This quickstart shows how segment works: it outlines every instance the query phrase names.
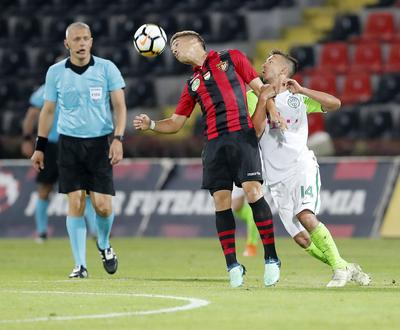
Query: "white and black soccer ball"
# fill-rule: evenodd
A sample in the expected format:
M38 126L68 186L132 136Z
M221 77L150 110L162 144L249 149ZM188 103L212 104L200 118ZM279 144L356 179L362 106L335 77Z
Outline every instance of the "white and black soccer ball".
M166 46L167 41L167 37L165 31L159 26L155 24L144 24L136 30L133 41L134 47L138 51L140 55L147 57L153 57L157 56L163 52Z

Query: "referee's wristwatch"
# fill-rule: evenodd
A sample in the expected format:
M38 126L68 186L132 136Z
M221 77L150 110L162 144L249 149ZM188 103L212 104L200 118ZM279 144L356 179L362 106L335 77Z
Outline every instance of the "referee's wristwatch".
M124 140L124 136L122 135L115 135L114 134L113 139L116 139L120 141L121 142L125 141Z

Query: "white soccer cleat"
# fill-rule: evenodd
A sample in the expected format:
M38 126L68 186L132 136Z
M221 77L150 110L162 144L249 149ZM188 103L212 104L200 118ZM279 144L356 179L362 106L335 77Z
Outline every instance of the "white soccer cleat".
M228 271L230 279L230 284L232 288L236 288L242 286L244 281L243 275L244 276L246 272L246 271L245 267L242 265L237 265Z
M265 262L264 281L265 286L270 286L274 285L279 281L280 277L280 271L281 263L279 259L268 258Z
M355 263L349 263L348 266L349 271L350 269L351 275L351 280L362 286L366 286L370 284L372 279L371 278L367 273L363 272L363 271L359 265Z
M344 287L352 278L352 272L347 268L343 269L336 269L333 274L331 281L327 284L327 287Z

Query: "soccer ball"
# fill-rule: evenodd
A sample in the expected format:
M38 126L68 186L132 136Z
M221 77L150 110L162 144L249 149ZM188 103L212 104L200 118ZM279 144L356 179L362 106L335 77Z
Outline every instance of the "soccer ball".
M160 54L164 51L167 41L167 37L165 32L160 26L153 24L145 24L138 28L134 35L133 43L135 48L139 53L141 55L147 57L154 57Z

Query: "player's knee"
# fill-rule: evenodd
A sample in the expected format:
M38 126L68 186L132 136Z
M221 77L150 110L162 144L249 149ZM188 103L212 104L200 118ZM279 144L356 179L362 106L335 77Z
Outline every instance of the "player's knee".
M112 208L111 203L110 203L107 201L98 201L94 206L97 214L102 217L106 217L110 215L112 212Z
M261 184L257 182L250 183L244 184L243 183L243 188L245 192L246 196L247 199L249 203L253 203L260 199L263 196Z

